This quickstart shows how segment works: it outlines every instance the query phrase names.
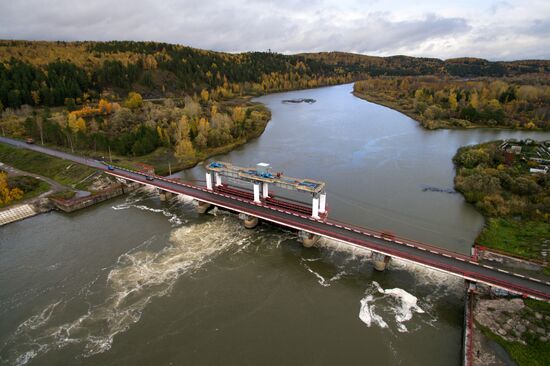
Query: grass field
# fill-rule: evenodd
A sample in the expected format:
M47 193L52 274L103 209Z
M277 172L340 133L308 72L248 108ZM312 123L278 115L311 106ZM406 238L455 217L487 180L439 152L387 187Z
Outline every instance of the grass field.
M546 342L543 342L533 337L527 340L527 345L524 345L518 342L510 342L505 340L487 329L483 329L483 333L489 338L493 340L502 346L513 360L520 366L544 366L548 365L548 361L550 358L550 347L548 347Z
M44 176L52 179L62 184L78 189L85 189L89 182L81 182L87 177L97 171L89 167L44 154L29 150L15 148L4 144L0 144L0 161L21 170Z
M477 239L478 244L486 247L505 251L512 254L531 259L541 259L541 238L550 238L550 224L540 221L531 221L517 220L502 218L491 218L487 220L487 225Z

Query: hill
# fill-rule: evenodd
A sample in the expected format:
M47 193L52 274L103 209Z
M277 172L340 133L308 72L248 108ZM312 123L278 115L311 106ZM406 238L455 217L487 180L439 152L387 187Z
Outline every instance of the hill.
M398 55L399 56L380 57L341 52L322 52L320 53L307 53L299 54L309 60L318 61L330 65L344 67L350 72L366 73L370 76L404 76L435 75L464 78L481 77L495 77L512 76L533 73L543 73L550 72L550 60L522 60L509 62L499 61L494 62L477 58L459 58L444 60L433 58L423 58Z
M0 41L0 108L18 108L24 104L35 106L55 106L67 104L67 99L74 99L78 105L89 99L97 100L104 92L114 100L119 99L131 91L137 91L146 98L171 97L197 93L204 89L221 96L249 95L349 82L376 75L443 75L463 77L512 75L550 71L550 61L491 62L486 60L467 58L448 60L402 56L378 57L339 52L312 53L285 55L269 52L251 52L235 54L202 50L180 45L152 42L113 41L109 42L70 42L14 41Z

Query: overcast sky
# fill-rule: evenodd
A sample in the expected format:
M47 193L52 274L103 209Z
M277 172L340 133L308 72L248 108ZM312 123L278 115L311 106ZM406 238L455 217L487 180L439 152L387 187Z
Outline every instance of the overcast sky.
M501 1L483 0L450 1L424 0L407 1L347 0L227 0L223 1L187 0L0 0L0 39L59 40L150 40L182 44L200 48L232 52L270 50L285 53L331 51L335 50L383 56L400 54L444 58L470 56L498 60L537 58L550 59L550 0Z

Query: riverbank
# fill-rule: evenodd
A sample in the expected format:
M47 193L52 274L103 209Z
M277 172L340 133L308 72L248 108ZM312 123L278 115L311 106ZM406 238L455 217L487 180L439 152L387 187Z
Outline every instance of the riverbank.
M99 107L85 106L80 110L70 112L61 110L54 112L48 110L36 111L29 107L13 113L4 113L0 125L3 135L23 141L30 141L43 146L99 160L111 160L119 165L135 169L135 163L142 163L153 166L158 174L163 175L192 167L201 161L214 155L226 153L261 135L272 116L270 110L260 103L251 102L249 96L217 101L199 102L190 97L184 97L185 101L168 99L158 102L145 102L139 107L132 109L102 100ZM71 130L66 129L68 123L75 128ZM46 132L40 133L43 128Z
M0 143L0 161L9 162L18 168L1 163L0 167L7 172L13 186L21 189L24 193L23 198L10 202L0 213L0 225L6 224L24 219L56 208L62 211L70 212L87 207L122 194L133 189L135 187L123 187L113 178L87 166L20 147L16 147Z
M508 365L513 361L519 366L541 366L546 365L550 355L549 341L550 337L550 303L529 299L498 297L489 288L478 284L475 291L469 295L473 305L472 349L471 354L473 365L486 366Z
M369 93L370 94L353 91L352 94L358 98L392 109L401 113L416 121L424 128L428 130L446 129L463 130L468 130L486 128L497 130L510 131L533 131L531 129L520 127L515 127L497 126L478 124L473 125L464 120L457 119L453 120L427 120L421 115L415 112L409 105L399 102L389 100L379 94Z
M225 154L261 136L271 119L271 111L262 105L262 109L265 114L265 118L258 120L253 129L248 131L246 135L235 140L227 144L213 148L209 148L183 160L179 159L174 156L174 152L170 149L162 147L150 154L130 159L126 157L118 156L114 157L118 165L129 168L136 169L136 163L143 163L154 167L157 175L164 175L173 174L186 169L192 168L201 162L216 155Z
M453 159L455 170L454 186L456 190L462 194L467 202L473 205L485 217L485 225L475 242L481 246L503 251L522 258L545 262L550 231L548 220L550 208L546 203L550 198L550 179L548 174L532 172L532 165L527 151L532 151L536 143L523 144L519 141L517 147L518 154L510 153L506 149L507 144L500 141L459 148Z
M381 104L397 110L416 120L426 129L503 128L518 130L550 130L550 120L539 112L541 107L549 104L550 100L545 90L545 84L548 80L547 74L539 77L526 76L507 78L491 78L483 77L464 79L430 76L398 77L378 76L355 82L354 93L357 97Z

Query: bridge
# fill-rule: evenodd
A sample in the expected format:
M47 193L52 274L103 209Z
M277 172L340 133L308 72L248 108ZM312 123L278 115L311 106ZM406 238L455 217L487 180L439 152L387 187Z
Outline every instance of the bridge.
M216 173L225 167L210 166L206 174L206 186L192 184L142 171L136 171L106 164L93 159L89 159L38 146L27 146L22 142L0 137L0 142L6 142L19 147L28 148L90 166L123 180L134 182L158 189L161 194L188 195L197 201L198 209L204 211L210 205L238 213L248 227L254 227L259 219L296 230L300 233L304 245L311 245L317 237L323 237L338 241L354 247L365 248L379 255L379 262L387 262L390 256L463 278L467 280L488 285L527 297L541 300L550 301L550 283L477 262L475 257L457 253L415 241L389 235L330 219L322 212L316 211L314 207L320 207L320 196L324 194L324 187L310 185L310 191L313 195L312 208L282 200L269 199L269 194L263 194L259 197L258 178L273 179L273 177L249 177L254 185L254 192L233 188L223 184Z

